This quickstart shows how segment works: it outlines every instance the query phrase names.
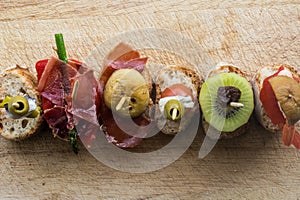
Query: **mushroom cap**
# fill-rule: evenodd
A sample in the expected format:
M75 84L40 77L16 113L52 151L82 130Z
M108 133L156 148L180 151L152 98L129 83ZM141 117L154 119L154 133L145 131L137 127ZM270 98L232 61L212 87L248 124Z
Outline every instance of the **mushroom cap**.
M121 69L114 72L109 79L105 87L104 94L104 100L107 107L114 111L118 114L124 117L136 117L145 111L150 101L150 97L147 83L144 77L137 70L133 69Z
M269 79L269 83L270 83L272 87L277 100L278 100L280 106L289 123L289 124L293 125L294 124L298 121L300 120L300 85L297 81L292 78L285 76L276 76L274 77Z

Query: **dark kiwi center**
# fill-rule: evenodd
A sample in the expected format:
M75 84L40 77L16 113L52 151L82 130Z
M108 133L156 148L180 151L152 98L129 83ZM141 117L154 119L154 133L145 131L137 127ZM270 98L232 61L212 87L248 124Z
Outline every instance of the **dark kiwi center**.
M238 88L231 86L222 86L224 87L219 87L217 93L218 96L217 101L219 105L223 108L225 108L232 102L238 102L241 96L241 92Z
M241 92L238 88L231 86L224 86L218 88L217 95L218 96L216 100L215 109L218 113L220 115L224 117L225 118L230 118L236 115L240 108L239 107L235 107L227 106L232 102L238 102L241 96Z

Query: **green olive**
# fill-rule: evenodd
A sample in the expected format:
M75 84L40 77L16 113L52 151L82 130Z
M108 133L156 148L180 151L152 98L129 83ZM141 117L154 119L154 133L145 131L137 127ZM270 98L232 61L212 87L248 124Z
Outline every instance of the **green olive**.
M184 113L184 108L183 104L179 101L174 99L170 100L165 104L165 105L164 109L166 117L170 120L174 120L173 121L181 119Z
M41 110L41 109L38 105L37 108L27 117L33 118L35 118L40 114Z
M133 69L121 69L114 72L109 79L105 87L104 92L104 100L107 107L108 107L119 115L125 117L136 117L142 114L146 109L150 101L150 97L147 83L143 76L137 71Z
M22 116L27 114L29 110L29 104L27 99L23 96L14 96L16 97L12 97L8 103L8 110L12 115L17 116Z
M4 108L6 104L8 104L11 99L11 97L10 96L6 96L4 100L0 103L0 108Z

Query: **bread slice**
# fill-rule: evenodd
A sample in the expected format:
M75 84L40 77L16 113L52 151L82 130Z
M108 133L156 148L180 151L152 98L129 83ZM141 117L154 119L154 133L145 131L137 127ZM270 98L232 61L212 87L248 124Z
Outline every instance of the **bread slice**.
M205 134L207 134L209 127L210 129L209 139L210 138L215 140L222 139L230 139L238 136L246 132L247 128L248 128L248 123L245 124L235 130L231 132L221 132L221 134L219 134L219 131L212 126L210 127L209 123L204 120L206 119L202 118L202 123L203 129Z
M243 77L246 78L246 76L244 72L238 67L231 64L223 63L219 63L215 68L208 73L206 78L208 78L216 75L222 73L234 73L238 74ZM245 124L235 130L231 132L221 132L220 136L219 133L219 131L213 127L211 127L211 131L209 135L208 136L212 139L228 139L236 137L246 132L248 125L248 123ZM202 117L202 122L203 130L206 135L210 126L208 122Z
M27 94L32 98L36 98L37 105L40 105L41 103L40 95L36 89L37 87L37 82L36 77L32 74L30 72L27 68L23 68L17 65L16 66L5 71L0 76L0 103L4 100L6 96L11 96L23 95ZM13 119L8 116L5 108L0 108L0 134L7 139L18 140L27 138L37 132L43 120L41 114L34 118L24 117L17 119Z
M212 76L222 73L230 73L230 72L238 74L245 78L246 78L246 76L244 72L238 67L234 65L226 63L220 62L222 63L217 64L217 66L215 68L208 72L206 79Z
M168 66L170 67L165 67L161 69L158 73L159 74L156 78L156 98L155 119L157 123L158 128L164 133L173 135L183 130L187 127L191 120L197 108L196 106L190 111L184 117L180 122L167 119L164 114L160 112L159 105L159 101L161 98L161 94L164 90L172 85L177 84L182 84L187 87L192 89L192 94L194 99L198 100L199 93L202 82L202 78L198 72L194 70L185 67L179 66Z
M275 125L271 122L271 120L267 115L264 109L260 100L260 92L262 88L264 79L272 75L277 72L280 67L282 66L287 70L291 72L295 77L300 78L300 77L299 73L295 69L288 65L284 65L274 64L274 65L261 68L254 76L251 82L252 82L252 86L254 91L255 101L255 113L256 117L262 126L267 130L273 133L279 133L282 131L282 127Z

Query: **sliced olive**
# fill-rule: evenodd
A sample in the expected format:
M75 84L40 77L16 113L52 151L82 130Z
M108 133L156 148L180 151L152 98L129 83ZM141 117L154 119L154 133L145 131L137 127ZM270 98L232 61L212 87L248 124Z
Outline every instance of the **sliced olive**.
M184 113L184 108L183 104L179 101L174 99L170 100L165 104L165 105L164 109L166 117L170 120L174 120L173 121L181 119Z
M38 105L37 108L27 117L33 118L37 117L41 111L41 109Z
M8 104L11 99L11 97L10 96L6 96L4 100L0 103L0 108L4 108L6 104Z
M22 116L27 114L29 110L29 104L27 99L23 96L14 96L16 97L12 97L11 99L8 103L8 110L12 115L17 116Z

